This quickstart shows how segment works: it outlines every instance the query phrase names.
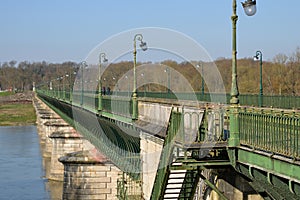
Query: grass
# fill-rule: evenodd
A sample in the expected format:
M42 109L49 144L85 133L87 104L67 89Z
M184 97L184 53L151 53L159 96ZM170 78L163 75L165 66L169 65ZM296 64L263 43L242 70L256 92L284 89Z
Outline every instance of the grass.
M30 103L8 103L6 104L0 104L0 126L10 126L27 125L31 125L35 123L36 119L35 111L33 105Z
M0 97L4 96L8 96L14 94L13 92L9 91L3 91L5 92L0 92Z

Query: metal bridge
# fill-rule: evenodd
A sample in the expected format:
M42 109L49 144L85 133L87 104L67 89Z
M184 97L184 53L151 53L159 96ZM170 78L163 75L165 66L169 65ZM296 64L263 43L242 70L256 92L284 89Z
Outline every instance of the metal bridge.
M144 92L138 93L138 106L144 102L154 102L171 106L167 124L161 124L159 131L155 131L158 125L152 125L140 118L132 119L133 112L137 112L141 110L134 109L132 99L129 95L120 93L109 95L103 95L97 91L70 91L55 89L50 90L45 86L36 89L37 96L47 104L63 118L74 127L104 154L119 168L124 172L122 179L127 178L133 182L140 182L142 171L140 131L153 132L153 137L163 141L163 146L151 194L151 199L194 199L199 180L203 181L218 194L221 199L228 199L202 172L207 169L214 169L221 170L225 168L231 168L246 178L251 186L265 199L300 199L300 111L295 109L300 107L299 97L264 96L262 107L258 107L258 96L252 95L240 95L240 105L215 104L218 102L210 102L211 94L197 94L198 102L191 102L188 94L183 93L181 98L187 98L183 105L178 103L174 95L168 92L164 93ZM131 191L128 182L120 180L118 187L118 199L142 199ZM119 148L110 148L114 145Z

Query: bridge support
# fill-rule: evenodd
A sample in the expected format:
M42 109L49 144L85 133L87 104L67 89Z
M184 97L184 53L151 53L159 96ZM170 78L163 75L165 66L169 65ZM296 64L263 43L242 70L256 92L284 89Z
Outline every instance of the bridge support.
M50 136L51 141L52 139L52 145L53 147L51 156L50 173L50 174L48 178L49 179L57 181L63 181L64 167L62 163L58 161L58 159L68 153L79 151L83 149L83 139L81 135L76 132L64 131L59 131L57 132L53 132Z
M51 134L58 131L69 131L74 130L70 125L65 122L61 120L58 120L54 121L48 121L44 123L45 129L45 150L43 154L44 157L51 157L52 151L52 141L50 137Z
M82 151L68 154L65 156L60 158L59 161L63 163L64 167L63 197L64 200L73 199L116 199L117 191L117 182L118 176L121 171L112 164L111 162L95 149L91 151Z

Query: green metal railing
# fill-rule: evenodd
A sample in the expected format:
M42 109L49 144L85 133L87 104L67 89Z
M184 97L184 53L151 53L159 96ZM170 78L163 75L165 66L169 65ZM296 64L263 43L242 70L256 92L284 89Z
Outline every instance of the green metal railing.
M139 180L141 171L140 148L140 139L137 131L133 126L128 126L120 128L120 124L116 124L104 118L99 118L90 113L90 107L85 106L83 110L81 106L74 106L68 102L49 96L38 90L37 92L40 98L56 112L66 121L73 126L89 141L100 151L106 156L109 157L112 162L123 171L130 175L133 180ZM125 128L127 132L124 132Z
M191 92L178 92L174 93L171 91L160 91L156 92L142 91L138 91L137 94L138 97L167 99L173 99L198 101L220 103L226 104L230 104L230 94L226 93L213 93ZM262 101L260 106L260 94L239 94L239 101L240 105L258 107L280 108L285 109L300 109L300 96L294 96L272 95L263 95L261 99ZM83 101L87 105L93 106L96 102L98 97L98 90L94 91L85 90L83 91L79 90L75 91L65 88L57 86L55 89L50 90L46 87L39 88L50 96L54 97L68 101L72 101L74 100L78 102ZM111 91L110 95L103 95L103 98L108 98L113 96L115 100L118 97L123 98L128 100L125 101L130 101L132 95L132 91Z
M239 129L241 144L283 155L298 158L300 157L299 149L299 115L295 112L285 112L267 108L263 109L249 109L244 108L239 110ZM99 96L97 92L89 91L85 91L82 95L81 91L73 91L73 94L68 91L64 92L60 90L38 90L38 92L60 100L66 102L68 102L96 113L98 113L98 100ZM107 95L102 95L103 112L111 113L116 115L125 117L131 120L132 112L132 100L127 93L117 92L123 96ZM299 97L281 96L263 96L263 105L273 105L274 107L293 108L299 108L300 101ZM141 97L162 98L175 98L174 93L150 92L142 92L137 94ZM253 105L258 104L259 95L240 95L240 100L241 104ZM210 100L209 94L198 94L197 98L200 99ZM191 94L187 93L180 94L182 98L189 99ZM221 98L220 94L213 94L215 99ZM198 139L202 137L200 132Z
M230 98L231 98L230 94L207 93L203 94L199 92L191 93L179 93L173 94L175 93L159 92L138 92L138 97L158 98L169 99L192 100L196 100L206 102L212 102L219 103L230 104ZM262 95L262 107L267 107L287 109L300 109L300 96L292 96L272 95ZM260 96L257 94L240 94L239 99L240 105L251 106L256 107L260 107L259 102Z
M240 141L241 145L249 146L253 148L258 149L276 154L279 154L299 159L300 157L300 115L299 113L276 110L256 109L243 108L239 112L239 121Z

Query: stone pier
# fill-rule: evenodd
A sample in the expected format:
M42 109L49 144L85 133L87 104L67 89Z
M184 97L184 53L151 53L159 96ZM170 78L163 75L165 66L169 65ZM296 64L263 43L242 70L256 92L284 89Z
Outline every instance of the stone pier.
M44 133L45 139L45 151L43 152L43 156L46 157L51 157L52 153L52 149L53 143L52 145L52 140L50 137L51 134L55 132L64 131L70 132L71 131L75 131L73 127L72 127L68 124L62 120L60 119L58 120L52 121L48 121L44 123L45 129L45 135Z
M67 200L71 200L96 199L112 199L110 200L116 199L117 189L117 180L119 175L121 171L117 168L105 157L95 149L88 151L82 151L68 154L58 160L64 164L64 172L63 195L63 199Z
M64 167L62 163L58 161L59 158L66 155L68 153L79 151L83 150L83 138L78 132L72 131L74 132L68 131L56 131L58 132L53 132L50 136L51 141L52 139L52 152L51 157L50 172L49 179L59 181L63 181L64 169Z

